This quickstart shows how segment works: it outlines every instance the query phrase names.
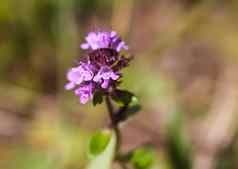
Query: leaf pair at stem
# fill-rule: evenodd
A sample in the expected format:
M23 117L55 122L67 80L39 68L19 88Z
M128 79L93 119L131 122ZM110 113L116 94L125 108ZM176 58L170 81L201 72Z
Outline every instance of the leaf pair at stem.
M125 122L129 118L137 113L141 108L141 107L137 98L134 94L125 90L115 89L107 93L103 93L102 91L96 91L93 97L93 105L101 104L105 99L106 106L109 113L111 123L109 129L99 131L94 134L91 138L89 144L89 148L88 153L91 160L88 169L110 169L112 161L114 160L121 164L122 168L127 168L128 164L132 166L136 169L149 169L152 165L152 164L155 159L155 151L150 147L146 146L140 147L136 149L125 154L122 154L119 152L121 140L121 135L119 126L121 122Z
M93 105L101 104L103 101L105 96L105 99L109 113L110 113L111 125L112 126L117 126L120 122L124 122L125 121L130 117L136 113L141 109L141 107L137 98L134 94L130 92L125 90L116 89L111 92L106 94L101 91L96 91L93 97ZM116 110L114 110L114 105L119 108Z

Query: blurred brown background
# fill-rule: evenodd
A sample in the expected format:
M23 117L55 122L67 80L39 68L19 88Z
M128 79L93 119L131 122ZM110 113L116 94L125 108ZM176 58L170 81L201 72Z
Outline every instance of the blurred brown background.
M122 87L132 91L138 95L143 108L141 112L133 119L123 126L123 150L127 151L141 143L152 143L156 145L159 157L160 169L238 169L238 146L238 123L237 119L238 99L238 0L232 0L20 0L1 0L0 6L0 169L82 169L87 163L85 148L90 134L97 129L106 126L108 121L104 105L93 107L90 103L84 106L80 105L79 99L70 92L64 91L64 85L66 81L65 74L81 54L80 45L86 33L90 31L106 29L112 29L118 32L126 41L130 47L130 52L134 54L135 58L130 67L125 70Z

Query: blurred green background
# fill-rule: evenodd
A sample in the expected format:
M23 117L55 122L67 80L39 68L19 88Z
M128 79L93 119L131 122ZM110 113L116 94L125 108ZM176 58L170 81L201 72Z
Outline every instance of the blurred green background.
M238 169L238 163L238 123L237 119L238 99L238 0L232 0L20 0L0 0L0 7L0 169L83 169L87 164L86 148L90 134L96 130L107 126L108 118L104 105L93 107L90 103L84 106L79 104L79 99L70 92L64 91L64 85L66 81L65 75L67 71L81 55L80 44L87 32L98 30L115 30L126 40L135 58L130 67L125 70L122 87L137 94L143 107L142 111L134 118L123 125L123 138L122 151L128 151L142 143L154 143L158 154L158 169Z

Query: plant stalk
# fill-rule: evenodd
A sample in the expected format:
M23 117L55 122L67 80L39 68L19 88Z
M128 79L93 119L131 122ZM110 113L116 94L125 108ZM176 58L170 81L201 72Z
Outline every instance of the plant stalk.
M106 99L106 105L110 118L110 123L111 123L110 125L115 132L117 141L116 146L116 157L119 153L119 151L121 144L121 134L116 117L116 112L115 112L110 98L107 94L105 101Z

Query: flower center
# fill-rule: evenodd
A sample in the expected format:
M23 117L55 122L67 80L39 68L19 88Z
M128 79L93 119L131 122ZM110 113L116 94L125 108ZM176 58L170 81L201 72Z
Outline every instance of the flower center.
M110 66L114 64L116 62L117 62L119 55L117 51L113 49L109 48L101 48L96 50L95 50L89 53L89 59L91 63L99 66L105 65Z

